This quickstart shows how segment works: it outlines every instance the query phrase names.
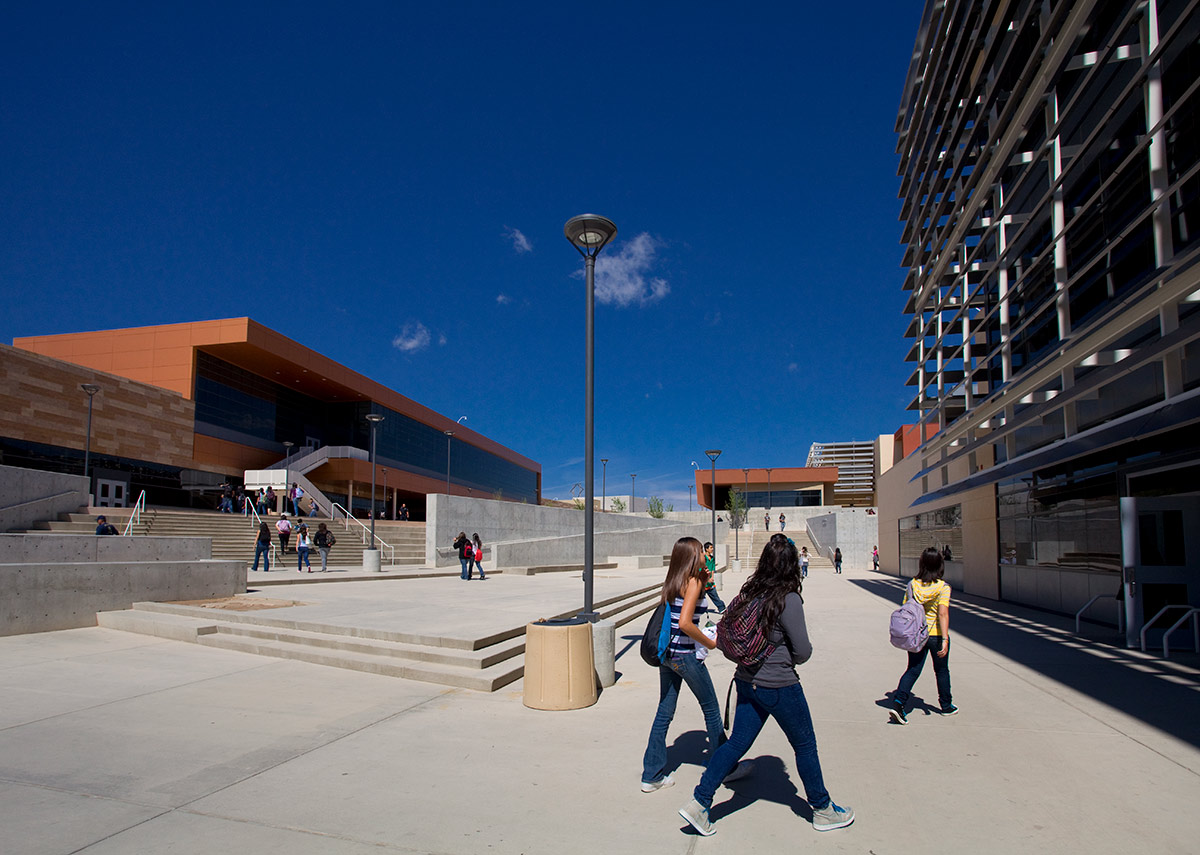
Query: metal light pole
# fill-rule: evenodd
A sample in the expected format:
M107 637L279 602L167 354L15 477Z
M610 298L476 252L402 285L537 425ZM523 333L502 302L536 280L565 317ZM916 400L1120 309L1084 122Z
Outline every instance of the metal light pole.
M635 490L636 474L631 474L631 491L630 512L635 513L636 494Z
M585 502L584 608L582 616L593 622L599 619L593 608L594 556L594 283L596 255L616 236L617 228L611 220L597 215L586 214L571 218L564 226L564 235L585 260L586 303L585 458Z
M688 487L689 493L689 512L691 512L693 508L692 500L692 496L694 489L694 485L689 483Z
M375 550L375 519L377 515L375 511L376 493L376 430L378 423L384 419L383 415L375 413L370 413L365 416L371 427L371 437L370 458L372 474L371 509L370 549Z
M451 439L454 435L454 432L450 430L445 430L444 433L447 438L447 449L446 490L448 497L450 494L450 465Z
M771 474L772 468L766 468L767 476L768 494L767 511L771 510Z
M743 501L745 505L743 512L742 526L748 516L749 507L748 498L748 468L743 468L744 478ZM740 540L739 536L740 526L735 532L735 552L737 552L740 560Z
M91 481L89 476L90 466L90 447L92 428L92 419L94 396L100 391L100 387L95 384L88 383L81 384L80 388L88 395L88 412L87 427L85 447L85 455L84 476L89 479L89 503L91 500Z
M382 468L384 495L384 515L385 519L389 519L388 508L389 503L388 501L387 478L387 468Z
M708 456L712 463L712 488L710 500L712 512L712 541L715 548L716 542L716 504L715 481L715 465L717 458L722 454L721 450L714 449L705 451L706 456Z
M602 466L602 497L601 510L606 511L606 466L609 458L601 458Z
M290 476L289 472L290 464L290 452L295 443L291 441L283 441L286 450L285 461L285 481L283 489L283 495L279 499L284 502L285 511L287 507L288 485L290 481ZM352 496L348 496L349 511L352 513Z

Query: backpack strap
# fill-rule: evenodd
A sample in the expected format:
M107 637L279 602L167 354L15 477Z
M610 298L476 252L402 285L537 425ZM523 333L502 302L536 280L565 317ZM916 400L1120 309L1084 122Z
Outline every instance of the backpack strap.
M730 701L734 686L735 678L732 677L727 691L727 697L725 703L723 726L724 730L728 731L730 728L730 716L729 712L730 708Z

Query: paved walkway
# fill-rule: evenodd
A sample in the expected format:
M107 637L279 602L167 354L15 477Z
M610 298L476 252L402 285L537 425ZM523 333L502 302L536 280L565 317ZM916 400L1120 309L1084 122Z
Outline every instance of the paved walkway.
M900 587L889 577L850 571L810 576L805 593L816 654L800 672L815 720L826 781L836 800L854 806L859 820L850 828L819 835L811 829L785 739L771 724L752 749L758 773L717 794L715 837L699 839L676 814L701 774L703 728L697 705L685 695L668 741L678 787L646 795L639 791L640 759L657 699L657 679L630 648L640 621L618 632L619 680L588 710L540 713L523 707L521 683L485 694L94 629L0 638L0 853L59 853L531 853L851 852L896 855L958 852L1181 853L1200 850L1200 703L1200 664L1192 654L1177 663L1072 639L1066 619L960 596L954 604L952 670L960 716L946 719L916 709L907 728L889 724L883 704L903 668L903 656L887 644L885 626ZM575 573L528 577L499 575L483 584L442 578L268 588L260 594L312 601L325 610L367 597L400 622L438 618L470 628L495 621L496 611L533 618L581 585ZM628 586L649 576L603 572L596 586ZM717 657L710 666L722 697L733 667ZM935 700L931 673L918 682L917 694Z

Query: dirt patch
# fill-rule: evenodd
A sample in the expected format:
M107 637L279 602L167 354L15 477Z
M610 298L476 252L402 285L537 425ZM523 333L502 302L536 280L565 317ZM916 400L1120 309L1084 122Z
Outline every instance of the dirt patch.
M263 597L229 597L215 599L184 601L178 601L174 604L221 610L236 611L240 612L308 605L302 601L275 599L271 599Z

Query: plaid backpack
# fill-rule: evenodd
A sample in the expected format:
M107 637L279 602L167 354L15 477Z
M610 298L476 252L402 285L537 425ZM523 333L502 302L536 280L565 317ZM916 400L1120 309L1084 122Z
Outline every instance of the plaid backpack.
M738 607L742 598L739 593L730 603L727 611L738 615L732 619L727 615L717 626L717 646L726 657L739 665L754 668L762 664L774 651L778 645L770 642L767 637L768 628L763 625L764 600L760 598L752 599L743 610Z

